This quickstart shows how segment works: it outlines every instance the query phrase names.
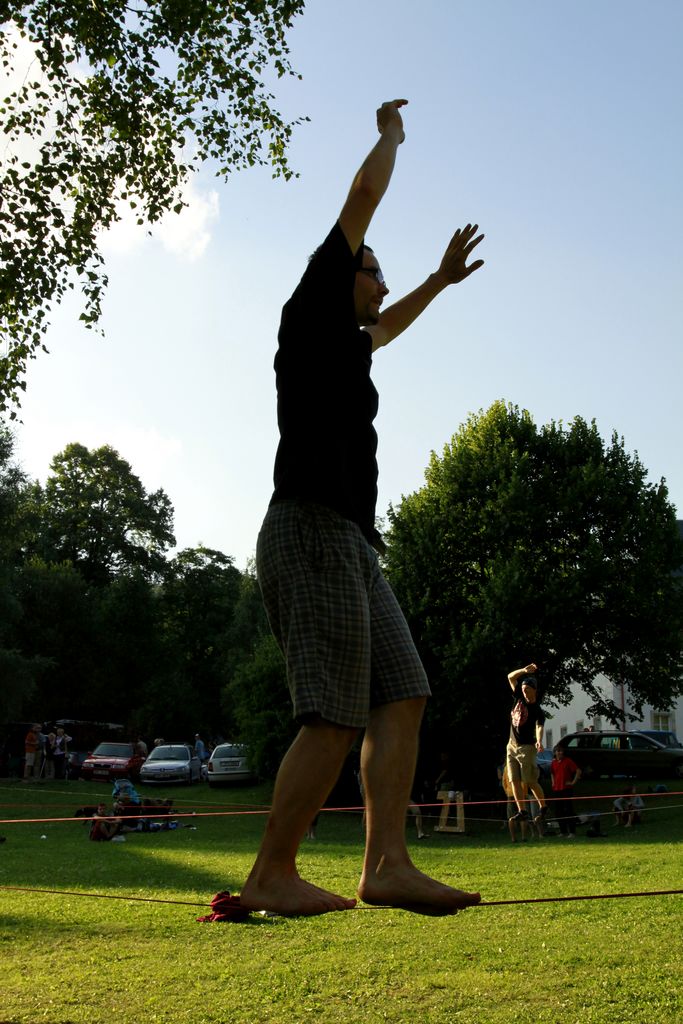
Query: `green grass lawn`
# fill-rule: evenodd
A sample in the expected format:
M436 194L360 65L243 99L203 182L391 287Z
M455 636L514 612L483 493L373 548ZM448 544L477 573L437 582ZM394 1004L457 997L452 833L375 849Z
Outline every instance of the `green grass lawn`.
M389 1022L417 1024L679 1024L683 1019L683 896L475 908L450 918L426 918L399 911L366 908L312 919L251 918L247 924L198 924L201 907L18 892L0 890L0 1022L96 1024L100 1022L191 1024L318 1021L330 1024ZM547 838L513 846L497 820L480 820L472 808L465 835L434 835L418 843L410 820L406 827L417 866L453 884L481 891L485 900L683 888L683 797L669 795L650 801L643 826L628 833L603 820L607 838ZM254 856L264 820L260 816L198 817L176 831L128 836L126 844L90 843L82 822L0 824L0 884L205 903L221 888L238 892ZM362 835L357 814L322 814L316 840L303 844L302 875L350 896L355 890L362 851ZM1 818L69 815L81 804L109 798L110 787L84 783L27 785L0 779ZM187 809L220 810L269 802L268 788L209 790L205 785L162 791ZM615 783L594 783L595 793L615 791Z

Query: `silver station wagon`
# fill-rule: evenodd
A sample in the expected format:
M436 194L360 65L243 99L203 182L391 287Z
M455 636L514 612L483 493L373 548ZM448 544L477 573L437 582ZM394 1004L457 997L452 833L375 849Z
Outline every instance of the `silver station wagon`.
M210 787L226 783L255 781L255 774L250 768L248 761L248 749L244 744L223 743L216 746L211 754L208 764L208 780Z

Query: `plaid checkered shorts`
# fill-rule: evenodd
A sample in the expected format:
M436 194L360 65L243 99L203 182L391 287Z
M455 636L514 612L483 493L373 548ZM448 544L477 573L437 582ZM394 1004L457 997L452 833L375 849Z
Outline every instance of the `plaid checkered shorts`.
M350 727L365 727L370 708L399 700L430 696L428 682L404 617L394 595L379 568L377 555L356 524L325 507L306 502L284 501L270 506L257 542L257 574L270 626L286 658L288 683L297 720L315 714L331 722Z

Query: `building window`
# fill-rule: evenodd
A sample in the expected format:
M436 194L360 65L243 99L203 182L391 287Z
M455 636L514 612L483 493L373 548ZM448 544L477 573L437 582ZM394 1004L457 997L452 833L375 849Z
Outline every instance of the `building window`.
M566 736L568 731L568 727L566 726L561 726L560 731L560 737L561 739L565 737Z
M552 730L546 730L546 746L551 749L553 745L553 734Z
M659 712L653 710L651 716L653 730L668 731L673 731L672 715L668 712Z
M596 731L602 731L603 727L602 720L599 716L593 719L593 729Z
M576 730L577 732L585 730L584 729L584 720L577 720L576 723Z

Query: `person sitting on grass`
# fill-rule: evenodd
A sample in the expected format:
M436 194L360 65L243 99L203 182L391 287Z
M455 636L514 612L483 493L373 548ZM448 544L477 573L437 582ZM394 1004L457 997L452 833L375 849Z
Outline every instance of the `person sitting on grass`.
M635 785L632 784L626 787L622 796L615 799L613 805L615 813L615 824L618 826L630 827L641 822L644 808L644 803L642 799L636 792Z
M132 783L129 779L124 778L115 781L112 792L114 812L124 818L134 818L136 821L143 814L142 802L140 797Z
M89 835L90 841L109 841L122 832L122 823L120 818L108 814L105 803L99 803L96 812L92 817Z

